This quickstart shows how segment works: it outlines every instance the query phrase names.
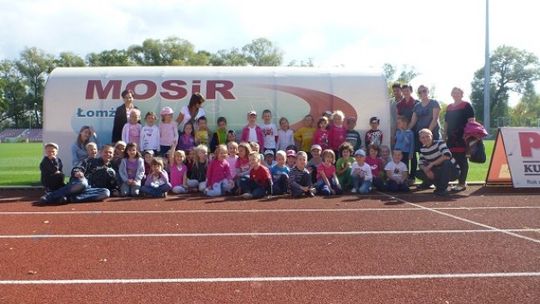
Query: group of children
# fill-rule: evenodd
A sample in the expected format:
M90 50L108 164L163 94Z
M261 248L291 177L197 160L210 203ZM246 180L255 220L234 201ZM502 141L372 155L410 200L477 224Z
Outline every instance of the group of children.
M290 127L288 120L284 117L279 120L279 129L272 121L271 110L264 110L262 114L263 124L257 124L257 114L254 110L247 113L247 124L241 131L238 143L235 131L227 129L227 120L223 117L218 118L216 133L210 134L205 116L184 124L179 133L170 107L165 107L160 111L161 123L156 126L156 116L152 111L145 114L143 127L139 122L141 115L138 109L132 110L122 133L122 141L102 147L100 156L97 155L97 147L93 142L87 145L88 158L76 165L78 178L84 186L82 192L79 186L75 191L61 190L67 187L73 188L72 182L64 186L61 162L56 156L59 147L53 143L45 144L46 155L40 166L43 185L48 193L41 200L46 203L78 199L73 197L90 189L104 189L97 192L96 200L109 196L137 196L164 197L170 192L177 194L192 192L201 192L208 196L239 195L245 198L259 198L269 195L290 194L294 197L341 194L349 191L353 193L368 193L373 188L392 191L408 191L408 160L413 151L412 132L406 129L407 123L403 117L398 124L396 149L391 152L388 146L381 145L384 134L378 128L380 121L376 116L370 119L370 130L365 134L363 146L361 135L355 130L356 118L345 117L342 111L326 112L319 118L315 128L313 116L307 114L303 120L303 126L294 132Z

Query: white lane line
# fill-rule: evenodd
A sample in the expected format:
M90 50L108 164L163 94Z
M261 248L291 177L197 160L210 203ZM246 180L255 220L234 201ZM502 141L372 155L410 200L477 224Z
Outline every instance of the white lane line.
M123 234L50 234L0 235L0 239L43 239L66 238L142 238L165 237L256 237L291 236L343 236L366 235L404 235L427 234L464 234L505 232L536 232L540 233L540 229L507 229L493 230L479 229L477 230L425 230L397 231L337 231L333 232L329 231L311 232L258 232L204 233L145 233Z
M208 210L208 209L170 210L95 210L73 211L6 211L0 212L0 216L3 215L59 215L114 214L185 214L208 213L279 213L296 212L300 213L319 212L358 212L387 211L423 211L422 209L416 208L395 208L389 207L387 208L343 208L339 209L319 208L295 209L214 209ZM430 208L434 210L487 210L540 209L540 206L487 206L485 207L442 207Z
M276 282L299 281L358 281L381 280L411 280L434 279L459 279L482 278L504 278L527 277L540 277L540 272L499 272L497 273L472 273L438 274L416 274L394 275L356 275L334 276L295 276L273 277L227 277L205 278L162 278L146 279L142 278L138 279L75 279L53 280L0 280L0 285L64 285L87 284L141 284L164 283L224 283L247 282Z
M400 201L405 203L419 208L423 210L427 210L441 215L449 217L468 223L484 228L494 231L499 232L515 237L527 240L536 243L540 244L540 240L521 235L508 230L501 229L474 221L448 213L438 210L407 201L398 197L395 197L381 192L377 192L379 193Z

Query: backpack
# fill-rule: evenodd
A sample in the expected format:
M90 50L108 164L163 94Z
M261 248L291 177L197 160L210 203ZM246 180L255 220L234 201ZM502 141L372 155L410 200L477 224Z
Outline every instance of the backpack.
M483 140L479 139L475 139L469 142L468 141L469 155L469 160L474 163L485 163L486 161L486 156L485 147L483 143Z

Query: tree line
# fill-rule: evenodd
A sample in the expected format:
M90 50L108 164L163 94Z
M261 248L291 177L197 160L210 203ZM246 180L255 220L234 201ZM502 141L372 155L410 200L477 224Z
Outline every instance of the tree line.
M203 50L197 50L191 42L177 37L170 37L163 40L157 39L146 39L139 45L132 45L125 49L113 49L89 53L84 58L72 52L62 52L55 56L35 47L24 48L17 59L0 61L0 128L41 128L44 86L47 78L55 67L110 66L279 66L283 65L313 67L313 59L294 60L284 65L283 58L284 52L271 41L265 38L258 38L243 46L219 50L213 53ZM500 46L491 54L491 74L490 78L491 100L491 122L494 127L500 124L500 117L505 117L505 123L512 125L525 125L536 124L540 115L540 97L535 91L534 82L540 79L540 65L537 57L532 53L509 46ZM400 68L386 63L382 68L389 84L395 82L408 83L419 74L413 67L405 65ZM484 71L482 67L473 75L471 101L481 122L483 118L483 85ZM521 96L519 104L511 109L508 104L511 91Z

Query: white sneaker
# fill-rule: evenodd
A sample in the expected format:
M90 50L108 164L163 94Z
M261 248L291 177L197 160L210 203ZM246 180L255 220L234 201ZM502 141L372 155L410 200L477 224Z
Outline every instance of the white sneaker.
M254 196L250 193L244 193L243 195L242 193L242 198L245 199L250 199Z
M357 191L354 187L351 191L351 193L357 193Z

